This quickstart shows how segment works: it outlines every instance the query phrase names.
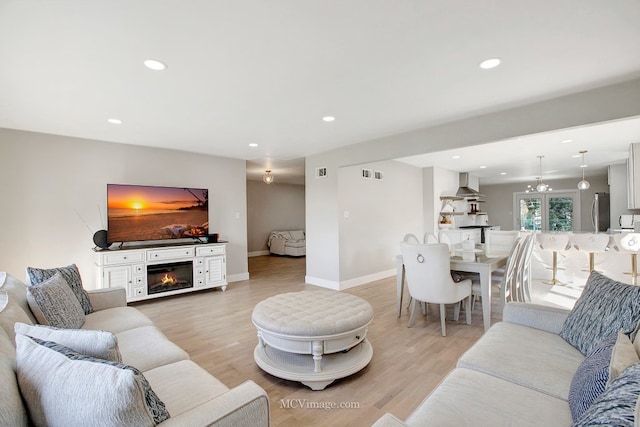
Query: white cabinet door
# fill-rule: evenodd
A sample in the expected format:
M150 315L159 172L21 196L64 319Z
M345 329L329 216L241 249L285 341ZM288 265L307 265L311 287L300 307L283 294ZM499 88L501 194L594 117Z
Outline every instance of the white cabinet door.
M103 272L104 285L109 288L116 287L124 287L127 292L127 298L132 298L133 286L132 279L133 281L132 267L126 265L124 266L104 267Z
M214 285L226 282L226 275L225 256L216 256L214 257L210 257L205 259L205 283L207 286Z

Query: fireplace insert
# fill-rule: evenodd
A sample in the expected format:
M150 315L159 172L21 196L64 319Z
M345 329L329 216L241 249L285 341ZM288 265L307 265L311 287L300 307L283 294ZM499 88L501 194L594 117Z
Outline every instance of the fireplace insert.
M159 293L173 291L193 287L193 265L192 261L185 261L181 262L174 262L162 264L147 265L147 282L149 295Z

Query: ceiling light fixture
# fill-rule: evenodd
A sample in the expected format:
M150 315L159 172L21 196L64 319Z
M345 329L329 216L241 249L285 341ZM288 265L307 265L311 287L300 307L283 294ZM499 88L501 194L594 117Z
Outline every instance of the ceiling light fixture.
M460 159L460 156L459 155L456 155L452 156L452 159Z
M335 117L333 116L326 116L322 117L322 120L326 122L331 122L335 121Z
M118 124L118 125L123 123L122 120L115 118L110 118L106 121L111 124Z
M566 139L560 142L563 144L565 144L573 142L573 140L571 139Z
M492 69L500 65L502 60L500 59L502 58L494 58L486 59L479 64L479 67L483 69Z
M536 156L539 158L540 170L540 174L538 178L538 182L536 186L536 190L539 192L544 192L550 190L549 186L543 182L542 176L542 160L545 156Z
M144 65L148 68L155 71L162 71L166 69L167 65L164 63L160 61L153 59L148 59L144 61Z
M249 147L255 148L259 146L257 143L249 143L249 145L248 143Z
M580 166L582 169L582 179L577 185L578 189L581 190L585 190L589 188L590 187L590 183L586 180L585 179L585 169L587 166L585 163L585 156L586 150L583 150L579 152L582 156L582 163Z
M271 173L271 170L266 170L266 174L262 177L263 182L267 184L270 184L274 182L274 177Z
M483 165L478 167L481 169L484 169L488 167L485 165Z

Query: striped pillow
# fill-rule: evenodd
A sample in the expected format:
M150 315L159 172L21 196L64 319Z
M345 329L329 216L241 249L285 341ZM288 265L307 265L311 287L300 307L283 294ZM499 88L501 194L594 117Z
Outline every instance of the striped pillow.
M615 281L595 271L590 274L582 294L571 311L563 325L560 335L567 342L586 355L604 338L622 329L627 335L634 331L640 320L640 286L634 286Z
M587 355L576 371L572 380L569 393L568 400L569 405L574 422L587 410L600 394L604 391L609 378L609 369L611 358L613 348L617 340L617 334L613 334L598 343Z
M597 426L610 426L633 427L634 423L636 408L640 394L640 362L629 367L623 371L619 377L614 380L596 400L573 425L574 427Z
M84 311L84 314L89 314L94 311L87 292L83 288L81 277L77 265L73 264L65 267L46 269L27 267L27 274L31 285L39 284L54 276L55 274L60 273L70 287Z

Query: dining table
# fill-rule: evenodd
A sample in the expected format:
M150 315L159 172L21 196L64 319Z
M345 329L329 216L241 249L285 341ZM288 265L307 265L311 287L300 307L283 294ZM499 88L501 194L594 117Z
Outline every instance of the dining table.
M491 313L492 309L491 304L491 288L492 273L498 269L506 265L507 256L487 257L483 251L478 251L473 258L473 260L466 260L461 256L460 252L454 252L450 259L450 266L451 270L474 273L478 273L480 278L483 320L484 330L487 331L491 325ZM395 260L397 275L397 303L398 317L401 317L405 278L405 270L402 255L396 255Z

